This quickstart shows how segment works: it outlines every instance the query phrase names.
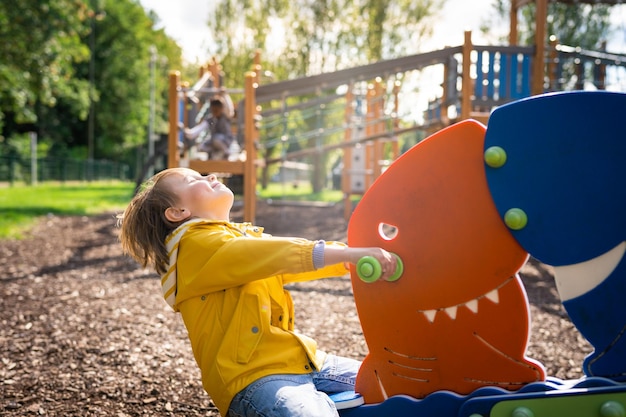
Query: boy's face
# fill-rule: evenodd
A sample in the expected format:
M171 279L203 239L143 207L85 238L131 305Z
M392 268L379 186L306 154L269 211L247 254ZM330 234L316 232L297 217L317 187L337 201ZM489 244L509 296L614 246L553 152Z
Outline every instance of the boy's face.
M233 192L225 185L219 181L216 176L212 174L205 176L193 170L185 168L175 168L176 173L166 178L167 186L171 188L178 197L178 209L185 209L186 216L222 220L228 220L230 211L234 200Z
M223 107L220 105L212 105L210 108L212 115L217 118L221 116L223 112Z

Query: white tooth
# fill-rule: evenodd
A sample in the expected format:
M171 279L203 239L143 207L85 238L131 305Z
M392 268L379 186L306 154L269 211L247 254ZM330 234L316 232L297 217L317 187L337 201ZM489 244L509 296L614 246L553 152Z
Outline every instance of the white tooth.
M423 313L425 316L431 323L434 322L437 310L428 310L423 312Z
M457 313L457 308L455 305L454 307L450 307L445 309L445 311L451 319L455 320Z
M496 289L486 294L486 298L492 301L493 303L498 304L499 302L499 297L498 290Z
M626 242L623 241L611 250L595 258L576 264L554 267L555 280L557 289L562 301L566 301L572 299L588 292L600 284L612 273L622 260L626 252Z
M478 301L475 299L470 301L465 304L469 310L470 309L473 313L477 313L478 311Z

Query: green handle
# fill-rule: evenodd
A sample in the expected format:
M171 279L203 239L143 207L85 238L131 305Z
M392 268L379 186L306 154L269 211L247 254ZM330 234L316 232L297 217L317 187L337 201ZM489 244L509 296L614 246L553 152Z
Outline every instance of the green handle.
M382 269L379 261L375 258L371 256L365 256L358 260L356 267L357 274L362 281L369 283L377 281L382 276ZM394 274L387 281L395 281L399 279L403 272L403 263L398 255L394 254L397 260L397 265Z

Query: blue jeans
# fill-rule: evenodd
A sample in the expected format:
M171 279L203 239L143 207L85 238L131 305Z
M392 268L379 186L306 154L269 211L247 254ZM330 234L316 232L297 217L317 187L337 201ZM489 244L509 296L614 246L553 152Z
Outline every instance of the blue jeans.
M328 354L321 370L302 375L286 374L271 375L260 379L252 383L233 398L228 413L227 417L337 417L338 413L334 404L327 394L346 391L354 390L355 381L361 362L351 359Z

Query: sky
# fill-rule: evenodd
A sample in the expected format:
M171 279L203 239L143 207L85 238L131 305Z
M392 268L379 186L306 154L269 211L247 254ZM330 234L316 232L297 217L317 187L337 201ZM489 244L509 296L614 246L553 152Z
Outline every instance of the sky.
M208 32L207 25L211 4L211 0L140 0L140 4L147 10L153 10L158 15L167 34L176 41L182 47L185 60L189 62L207 62L210 58L208 51L211 45L211 39ZM433 47L428 49L420 48L424 51L439 49L448 46L457 46L463 43L464 30L473 30L473 42L480 41L479 28L484 16L490 12L492 8L491 4L493 0L448 0L438 19L432 41ZM506 34L509 26L505 26ZM505 21L503 25L509 25Z

